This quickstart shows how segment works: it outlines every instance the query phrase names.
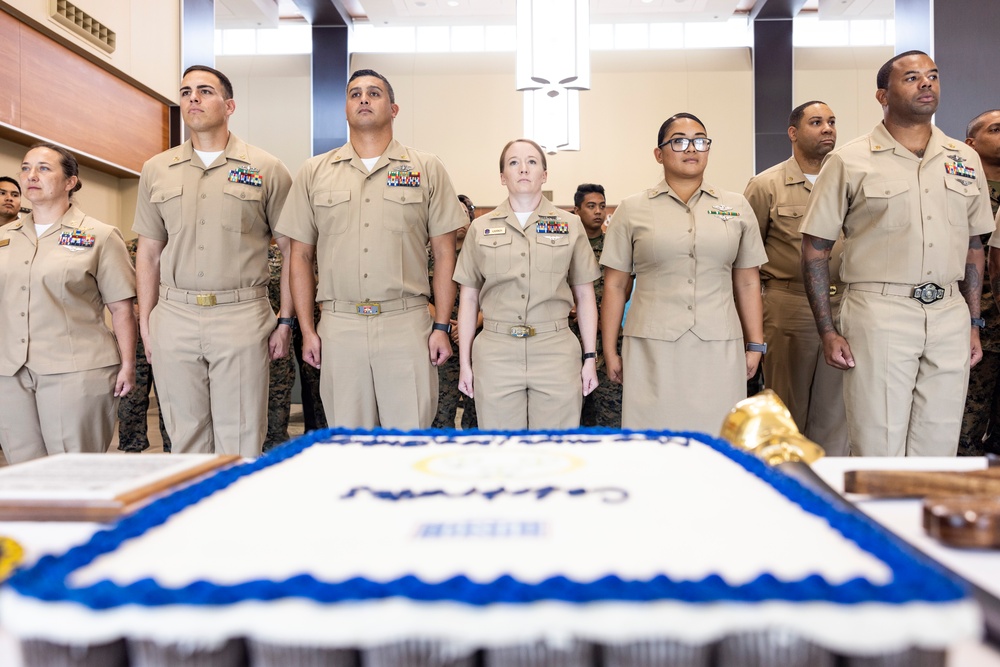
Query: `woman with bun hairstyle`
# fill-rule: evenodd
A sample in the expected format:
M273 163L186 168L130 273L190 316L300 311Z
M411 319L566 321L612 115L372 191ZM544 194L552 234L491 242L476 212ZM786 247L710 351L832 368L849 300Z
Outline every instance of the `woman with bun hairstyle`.
M626 198L618 206L606 236L600 264L605 267L601 325L609 379L623 384L623 428L693 430L716 434L733 404L746 397L746 380L754 375L764 349L761 289L758 269L767 259L754 213L742 194L725 191L703 181L712 143L702 122L690 113L678 113L661 124L653 154L665 176L656 186ZM625 326L621 357L615 351L623 314L627 289L635 275L635 286Z
M32 146L23 159L20 175L21 192L32 205L32 212L0 228L0 397L0 438L8 461L14 463L61 452L105 452L113 438L118 400L134 386L136 325L132 302L135 292L135 278L124 240L118 229L90 217L74 204L71 196L81 188L77 159L63 148L45 143ZM110 310L113 332L105 325L105 307Z
M545 152L533 140L519 139L507 143L500 156L500 180L509 195L494 211L476 218L466 237L453 278L461 285L459 315L460 391L475 399L480 429L563 429L579 427L583 397L597 387L595 351L598 318L593 281L601 274L579 217L557 208L541 194L548 176ZM582 340L568 328L568 317L575 304ZM480 307L484 316L482 332L475 334Z

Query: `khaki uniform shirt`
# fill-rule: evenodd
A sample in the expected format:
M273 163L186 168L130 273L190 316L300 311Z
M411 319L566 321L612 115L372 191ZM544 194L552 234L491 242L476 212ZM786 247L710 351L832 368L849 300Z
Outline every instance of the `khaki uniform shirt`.
M480 303L484 318L504 323L529 325L566 319L575 303L571 286L594 282L601 274L581 220L576 216L557 208L544 197L523 229L507 199L490 213L476 218L467 234L455 273L455 282L480 290Z
M52 374L94 369L121 363L116 340L105 323L104 305L135 297L135 277L123 237L118 229L89 217L74 205L59 220L37 238L32 213L0 227L0 375L12 376L25 365L38 374Z
M429 295L426 246L430 237L446 234L467 224L468 220L444 166L436 156L404 146L393 139L370 173L350 143L307 161L297 175L286 207L277 228L279 232L301 242L316 246L319 265L318 301L379 301L419 295Z
M742 195L717 189L704 183L686 205L662 180L657 186L626 198L619 205L606 235L601 265L636 275L636 283L624 330L626 336L674 341L689 330L703 340L729 340L742 338L742 328L735 306L732 279L733 268L758 267L767 261L753 209Z
M277 220L291 184L291 175L280 160L230 134L229 141L222 155L206 168L194 151L190 141L157 155L144 164L140 181L133 231L142 236L167 242L160 259L160 282L168 287L192 291L224 291L268 284L269 277L267 255L273 225Z
M802 170L795 158L791 158L762 172L750 180L744 193L753 210L758 222L768 261L761 269L761 281L772 279L803 283L801 264L801 234L799 230L813 186ZM838 239L831 253L830 262L831 282L837 282L840 270L842 250L842 241Z
M813 188L801 232L833 241L843 233L845 238L841 277L844 283L877 282L917 285L930 281L945 286L964 279L969 237L994 230L988 192L979 156L965 143L949 138L934 126L923 160L896 142L881 122L873 130L829 155Z

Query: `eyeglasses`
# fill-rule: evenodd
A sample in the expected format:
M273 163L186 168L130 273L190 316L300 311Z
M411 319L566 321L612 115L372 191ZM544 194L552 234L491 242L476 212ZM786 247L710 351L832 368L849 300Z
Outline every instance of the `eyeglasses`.
M674 152L683 152L687 150L689 146L693 143L696 151L701 152L707 152L712 144L712 139L704 137L697 137L693 139L685 137L678 137L661 143L658 147L662 149L665 146L669 145Z

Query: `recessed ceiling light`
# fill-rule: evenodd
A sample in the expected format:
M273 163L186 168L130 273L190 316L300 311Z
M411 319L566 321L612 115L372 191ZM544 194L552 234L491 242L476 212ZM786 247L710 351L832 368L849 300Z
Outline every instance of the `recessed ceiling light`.
M453 7L458 7L460 3L458 0L449 0L447 3L448 6Z

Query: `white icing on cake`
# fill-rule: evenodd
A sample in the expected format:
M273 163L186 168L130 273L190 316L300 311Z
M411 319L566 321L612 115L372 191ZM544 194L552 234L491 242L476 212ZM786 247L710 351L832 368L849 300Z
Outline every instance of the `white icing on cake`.
M431 442L418 446L367 446L356 436L351 444L316 444L273 466L262 460L258 469L72 571L66 579L68 594L108 580L124 586L152 577L163 590L203 581L225 590L247 582L280 582L306 573L321 584L338 584L356 577L381 584L412 576L435 593L458 575L484 586L509 575L530 594L557 576L596 590L606 576L637 583L665 577L673 582L703 582L710 589L716 576L729 586L756 588L762 575L770 575L794 592L813 574L832 585L849 587L859 579L881 588L893 585L894 567L830 526L838 511L828 507L824 516L809 513L740 463L695 440L594 442L595 437L572 436L587 443L525 444L497 436L490 445ZM366 647L413 638L439 640L458 651L536 641L583 640L613 644L658 638L701 644L737 632L783 627L834 651L856 653L892 651L911 646L941 648L979 633L979 610L970 599L837 602L779 599L707 601L600 599L579 603L546 598L526 603L467 604L458 598L408 599L395 587L389 597L333 602L309 600L320 586L303 581L295 594L267 602L245 599L223 604L154 604L139 595L133 604L93 610L69 601L42 601L18 588L0 593L0 615L19 636L92 643L121 637L216 644L236 635L285 644ZM426 438L381 436L381 442L415 442Z

